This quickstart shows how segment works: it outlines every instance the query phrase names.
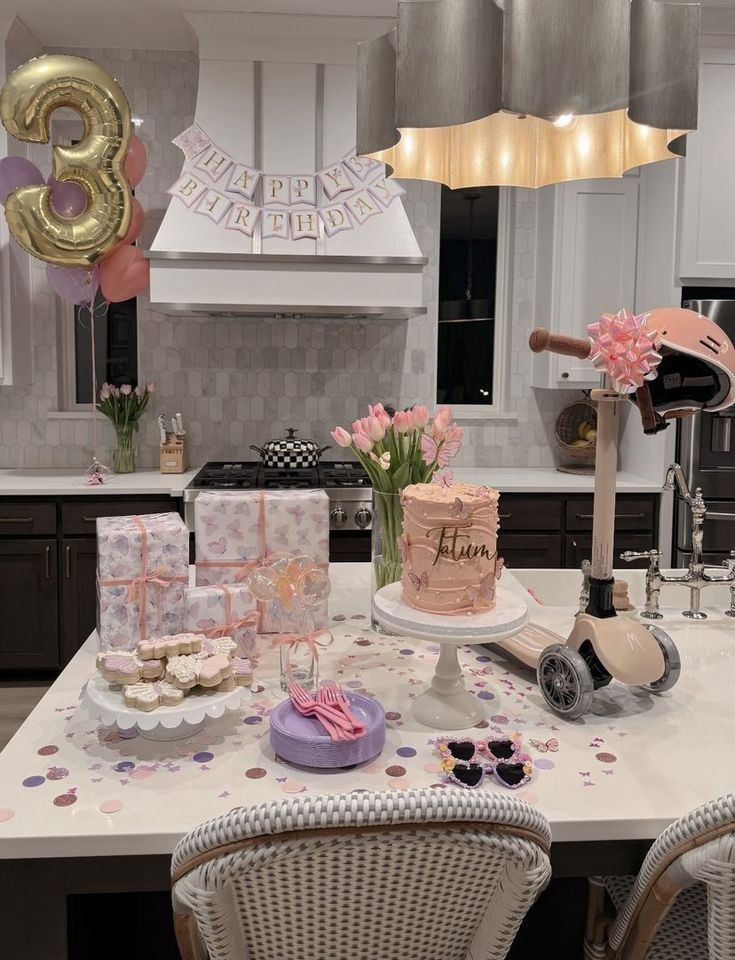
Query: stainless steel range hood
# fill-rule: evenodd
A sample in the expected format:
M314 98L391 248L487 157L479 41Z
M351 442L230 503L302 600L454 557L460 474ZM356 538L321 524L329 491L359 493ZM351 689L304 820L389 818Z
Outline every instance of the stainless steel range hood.
M192 212L173 197L148 255L151 263L151 309L168 314L367 318L401 318L424 314L422 272L425 262L399 196L385 210L354 229L315 239L261 238L257 231L251 239ZM239 161L274 174L312 173L338 160L354 149L356 98L356 42L386 30L386 19L256 14L186 14L199 40L200 73L195 120L222 149Z

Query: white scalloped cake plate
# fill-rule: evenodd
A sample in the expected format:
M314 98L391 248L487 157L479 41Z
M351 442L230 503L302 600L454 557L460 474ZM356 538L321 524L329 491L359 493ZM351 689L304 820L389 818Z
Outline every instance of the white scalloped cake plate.
M237 709L243 701L252 697L250 687L236 687L234 691L207 693L189 693L178 706L160 706L151 711L143 711L127 707L124 702L121 690L111 690L108 683L99 673L95 673L82 688L81 701L92 715L106 725L116 724L121 730L136 728L147 731L160 727L171 730L184 724L192 726L201 724L207 718L220 718L226 711Z
M421 639L433 640L446 643L476 643L497 641L513 635L522 629L529 620L528 605L522 597L498 585L496 589L496 605L492 610L477 614L443 615L431 613L416 609L403 602L401 582L396 582L380 589L373 597L373 612L377 621L386 629Z

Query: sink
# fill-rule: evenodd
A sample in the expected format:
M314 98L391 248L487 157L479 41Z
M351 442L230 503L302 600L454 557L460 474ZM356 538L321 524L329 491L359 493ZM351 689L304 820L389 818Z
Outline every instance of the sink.
M581 572L573 569L530 568L512 570L514 576L530 593L531 609L539 605L555 607L572 607L577 609L582 582ZM676 618L683 620L681 612L689 607L689 590L687 586L663 585L660 597L660 610L665 619ZM702 608L710 615L719 617L730 607L729 585L710 585L702 590L701 597ZM627 568L614 570L614 578L628 581L630 602L639 610L643 608L645 595L645 570ZM685 570L663 570L665 576L684 575ZM721 575L725 572L718 567L708 570L713 575Z

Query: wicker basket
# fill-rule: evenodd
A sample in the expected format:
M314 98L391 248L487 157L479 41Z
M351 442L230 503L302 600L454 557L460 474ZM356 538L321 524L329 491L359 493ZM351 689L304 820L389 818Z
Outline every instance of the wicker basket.
M592 473L594 465L596 450L596 443L595 439L576 446L572 445L574 440L580 439L578 431L581 424L585 421L591 422L595 430L597 426L597 409L595 404L588 400L583 400L574 403L564 409L557 418L554 429L554 437L561 452L562 462L559 468L563 472L567 463L576 472L587 469Z

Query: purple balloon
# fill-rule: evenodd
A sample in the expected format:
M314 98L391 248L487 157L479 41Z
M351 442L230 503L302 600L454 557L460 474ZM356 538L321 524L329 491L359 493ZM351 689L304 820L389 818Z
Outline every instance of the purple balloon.
M65 301L76 305L93 303L99 285L99 271L97 266L90 269L83 267L66 267L47 263L46 268L46 273L49 283L56 294Z
M85 211L87 204L87 195L82 186L72 181L61 182L50 176L47 182L51 192L50 200L51 206L58 215L65 218L75 218Z
M10 156L0 159L0 203L5 203L7 197L19 187L34 184L44 184L45 180L40 170L35 164L23 157Z

